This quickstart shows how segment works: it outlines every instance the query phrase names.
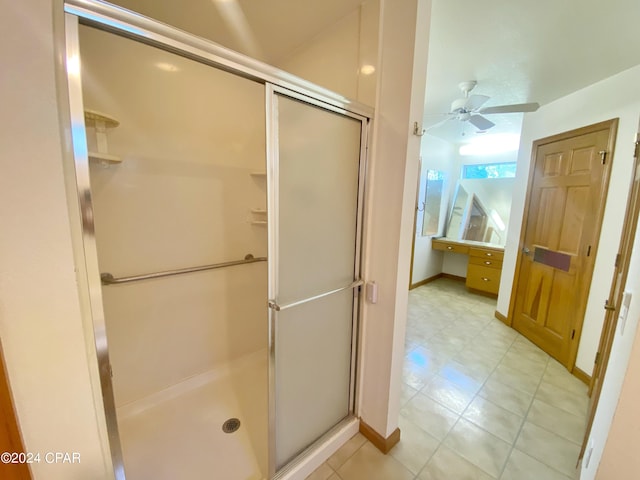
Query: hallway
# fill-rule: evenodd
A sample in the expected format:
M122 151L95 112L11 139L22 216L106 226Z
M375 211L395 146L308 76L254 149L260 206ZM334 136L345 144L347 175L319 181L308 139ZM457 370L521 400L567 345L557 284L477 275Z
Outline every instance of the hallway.
M402 433L401 442L385 457L358 433L307 479L310 480L555 480L574 479L575 467L584 431L588 399L586 385L574 377L560 364L494 317L495 300L467 292L463 283L443 278L411 291L409 297L405 362L399 424Z

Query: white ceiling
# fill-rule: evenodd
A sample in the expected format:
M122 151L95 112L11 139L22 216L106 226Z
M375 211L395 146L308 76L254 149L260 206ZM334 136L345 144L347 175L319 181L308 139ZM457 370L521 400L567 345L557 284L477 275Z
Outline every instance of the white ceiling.
M457 84L466 80L477 80L478 84L472 93L488 95L492 98L483 106L530 102L547 103L640 63L640 0L433 0L425 108L425 128L445 118L434 114L449 112L451 101L462 96ZM474 127L467 124L465 137L461 136L461 124L450 120L442 127L431 129L429 133L452 142L462 142L474 136ZM488 133L519 133L523 114L487 115L496 125Z
M478 80L478 85L472 93L491 96L485 106L530 102L546 103L640 63L640 0L433 0L424 124L425 128L442 120L453 100L462 96L457 84L466 80ZM350 13L366 0L110 0L115 3L171 24L271 64L275 64ZM449 121L445 126L433 129L428 132L452 142L462 142L473 138L475 129L467 123L464 138L460 122ZM488 115L496 125L489 133L520 132L523 114Z
M208 39L239 52L246 54L270 64L277 64L302 45L355 10L364 0L153 0L109 0L110 2L138 12Z

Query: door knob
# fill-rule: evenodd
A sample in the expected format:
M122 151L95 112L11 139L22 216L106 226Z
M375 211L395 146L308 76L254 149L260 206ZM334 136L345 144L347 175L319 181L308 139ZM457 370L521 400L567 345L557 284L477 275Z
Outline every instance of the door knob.
M522 253L525 255L529 255L530 253L530 252L529 248L525 247L522 249Z

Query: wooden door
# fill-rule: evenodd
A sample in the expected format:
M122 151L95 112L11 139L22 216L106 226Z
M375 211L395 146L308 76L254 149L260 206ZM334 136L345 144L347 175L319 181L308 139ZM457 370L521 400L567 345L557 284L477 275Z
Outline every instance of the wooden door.
M617 119L536 141L533 145L533 161L523 222L521 246L511 303L514 328L570 369L574 364L593 269L607 189L614 141L617 124Z
M20 453L24 451L15 415L3 358L1 345L0 348L0 452ZM0 462L0 478L4 480L30 480L31 476L27 463L8 463Z
M633 173L620 243L609 294L605 306L605 318L590 385L590 399L587 424L580 455L580 460L584 456L593 421L598 404L616 330L628 274L630 261L640 213L640 127L639 127L635 143Z

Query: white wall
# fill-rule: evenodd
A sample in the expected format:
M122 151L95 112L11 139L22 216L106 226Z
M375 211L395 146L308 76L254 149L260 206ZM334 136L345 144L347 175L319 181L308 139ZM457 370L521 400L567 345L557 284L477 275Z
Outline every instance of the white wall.
M91 161L91 177L98 256L101 271L120 277L243 259L248 252L259 258L267 255L267 225L253 225L252 220L266 220L266 214L252 214L251 209L266 208L266 176L252 176L251 172L265 172L265 97L263 85L122 37L87 27L80 27L84 107L114 116L121 124L107 133L110 153L119 155L123 162L106 167ZM216 368L251 353L267 349L267 262L103 288L103 298L117 407L142 398L185 379ZM90 151L96 135L91 128L88 135Z
M54 35L52 12L56 14L56 26L60 27L62 16L62 2L38 1L3 4L0 25L3 36L0 53L3 71L0 77L0 103L3 113L0 131L0 334L17 415L26 451L44 454L51 451L81 453L81 464L31 464L34 480L76 480L113 478L99 388L99 380L92 337L86 336L81 311L83 299L79 295L80 280L76 275L71 231L79 226L77 212L68 210L65 176L56 88L56 42L61 38Z
M402 367L403 363L411 245L413 229L416 183L420 142L419 137L412 135L412 123L422 118L424 99L431 0L414 0L400 3L381 1L381 38L378 85L372 153L369 168L369 188L366 218L364 279L368 281L376 281L379 287L378 304L363 304L359 390L360 397L359 414L367 424L385 438L397 428Z
M276 63L277 67L350 98L371 106L375 105L375 101L377 70L370 73L362 73L361 68L366 65L377 69L378 31L380 0L370 0L306 44L300 47L287 58Z
M448 201L450 188L455 185L457 177L453 169L453 147L450 143L426 133L422 138L420 155L422 164L421 171L421 178L419 182L419 198L424 198L423 190L428 169L442 171L445 175L445 180L443 188L443 196L440 211L439 229L436 235L422 236L421 231L422 222L424 213L419 211L416 216L416 235L414 241L414 257L411 283L414 284L434 276L442 272L443 252L431 249L431 238L443 235L449 209Z
M521 222L516 219L522 218L528 177L532 141L536 139L617 117L620 119L607 200L601 234L585 316L576 365L587 374L591 374L604 318L603 305L610 288L615 258L618 249L631 172L634 136L637 129L640 112L640 94L636 91L640 80L640 65L590 86L542 107L536 112L525 116L518 160L518 174L512 206L512 220L509 226L497 310L505 316L508 312L520 234Z

